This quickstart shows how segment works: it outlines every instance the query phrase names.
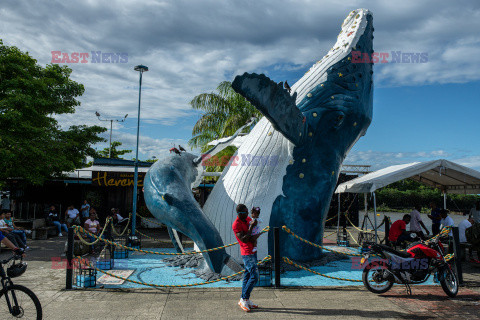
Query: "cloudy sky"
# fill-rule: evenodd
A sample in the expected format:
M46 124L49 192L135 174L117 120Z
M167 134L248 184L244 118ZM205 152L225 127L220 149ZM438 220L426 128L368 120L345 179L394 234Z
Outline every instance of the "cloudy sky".
M89 53L88 63L64 63L73 69L72 79L85 85L86 91L80 99L82 103L75 114L60 117L59 122L66 127L73 124L106 125L93 115L98 110L103 116L121 119L125 114L129 114L126 122L114 124L113 138L133 150L135 145L139 74L133 70L134 65L143 64L151 69L143 77L140 149L142 159L162 156L174 144L186 145L199 113L190 109L189 102L196 94L213 91L219 83L244 72L264 73L276 81L288 80L292 85L333 46L344 18L355 8L368 8L373 12L375 31L374 49L378 52L426 53L429 59L424 63L377 63L375 69L374 120L367 133L352 150L345 163L370 164L377 168L399 163L445 158L480 169L480 1L320 1L316 0L274 1L208 1L153 1L37 1L3 0L0 6L0 37L6 45L14 45L31 54L42 65L52 63L52 50L67 53ZM92 63L92 52L127 54L127 63ZM104 148L108 144L100 144L97 148Z

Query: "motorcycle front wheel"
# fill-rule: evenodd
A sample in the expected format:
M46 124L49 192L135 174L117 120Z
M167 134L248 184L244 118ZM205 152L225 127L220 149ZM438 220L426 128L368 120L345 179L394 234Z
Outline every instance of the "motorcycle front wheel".
M387 271L386 266L380 263L373 261L367 265L363 271L362 278L365 287L370 291L374 293L379 294L384 293L391 289L394 283L390 279L390 277L385 277Z
M443 274L440 275L440 283L445 293L450 297L455 297L458 293L459 286L458 285L458 280L454 272L448 266L441 271Z

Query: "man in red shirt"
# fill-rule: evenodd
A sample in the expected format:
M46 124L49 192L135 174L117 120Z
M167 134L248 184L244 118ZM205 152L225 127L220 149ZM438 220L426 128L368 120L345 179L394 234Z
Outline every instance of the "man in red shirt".
M393 243L399 244L404 241L410 239L409 234L406 230L406 225L410 222L411 218L410 214L405 214L402 220L398 220L393 223L390 228L389 235L389 240Z
M259 236L260 234L256 235L252 235L252 229L256 226L257 222L250 224L251 219L248 215L248 208L243 204L238 204L236 208L237 213L237 217L232 226L235 235L240 247L240 252L243 259L245 270L242 286L242 293L240 301L238 303L242 310L248 312L251 310L259 307L249 300L251 292L258 281L257 256L253 251L255 241Z

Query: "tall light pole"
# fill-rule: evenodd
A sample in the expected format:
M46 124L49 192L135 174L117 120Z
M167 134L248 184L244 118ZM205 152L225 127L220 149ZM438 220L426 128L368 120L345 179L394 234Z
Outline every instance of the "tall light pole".
M112 142L112 137L113 123L114 121L119 122L124 122L126 119L128 115L127 113L122 120L114 119L102 119L100 118L101 116L99 112L97 111L96 110L95 114L100 121L110 121L110 137L109 158L111 158Z
M133 198L132 221L132 235L135 235L136 225L137 198L138 171L138 161L139 139L140 117L141 90L142 82L142 78L143 72L148 71L148 67L143 65L138 65L134 67L134 70L140 72L139 87L139 96L138 111L137 128L137 132L136 155L135 160L134 183Z

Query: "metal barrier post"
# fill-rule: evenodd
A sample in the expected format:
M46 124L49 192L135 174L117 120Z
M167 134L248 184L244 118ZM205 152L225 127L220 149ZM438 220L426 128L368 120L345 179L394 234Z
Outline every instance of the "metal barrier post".
M67 249L66 258L67 256L66 277L66 288L67 290L72 289L73 283L73 265L72 260L73 262L74 246L74 231L73 227L69 227L71 228L68 228Z
M275 288L280 288L281 284L280 267L281 262L280 251L280 228L278 227L274 227L274 263L275 283Z
M385 216L384 218L385 226L385 244L389 246L390 246L389 236L390 228L390 223L389 219Z
M452 227L453 241L453 249L455 257L454 256L455 262L455 269L459 283L459 285L463 285L463 274L460 256L460 249L459 232L458 227Z

